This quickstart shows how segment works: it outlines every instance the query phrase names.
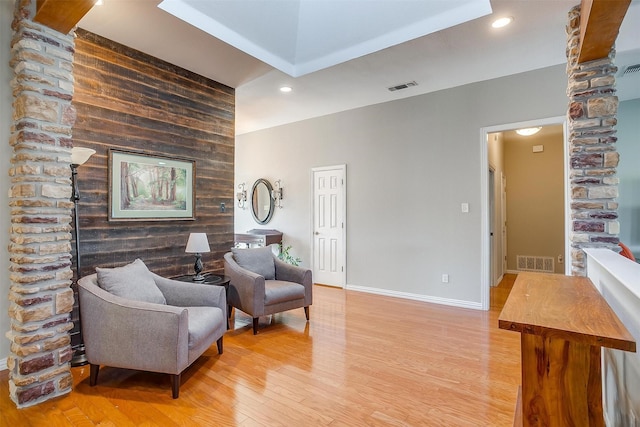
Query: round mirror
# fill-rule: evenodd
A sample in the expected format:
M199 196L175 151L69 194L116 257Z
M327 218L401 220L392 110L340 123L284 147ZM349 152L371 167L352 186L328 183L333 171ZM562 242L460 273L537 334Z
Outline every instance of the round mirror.
M272 186L268 180L260 178L253 184L251 196L251 210L255 221L261 224L265 224L269 222L274 212L274 200L271 198Z

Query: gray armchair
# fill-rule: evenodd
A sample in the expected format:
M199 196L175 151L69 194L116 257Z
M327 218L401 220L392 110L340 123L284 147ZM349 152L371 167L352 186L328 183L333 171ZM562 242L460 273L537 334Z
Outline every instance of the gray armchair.
M309 320L309 308L312 303L312 274L310 270L285 263L273 255L270 246L261 248L241 249L235 248L224 256L225 275L230 278L229 291L228 296L230 305L252 316L253 320L253 334L257 334L259 317L298 308L304 308L306 319Z
M227 303L224 287L179 282L164 278L148 271L141 261L136 267L145 274L145 279L152 279L160 293L153 296L157 302L149 302L148 296L130 295L130 299L119 295L122 289L137 288L141 279L133 275L124 283L115 283L120 291L98 283L98 273L82 278L78 282L82 327L86 356L90 365L90 386L96 385L100 365L170 374L173 398L178 398L182 372L216 341L219 355L223 353L223 335L226 330ZM130 268L140 260L123 267L101 270L114 270ZM122 274L118 280L122 282Z

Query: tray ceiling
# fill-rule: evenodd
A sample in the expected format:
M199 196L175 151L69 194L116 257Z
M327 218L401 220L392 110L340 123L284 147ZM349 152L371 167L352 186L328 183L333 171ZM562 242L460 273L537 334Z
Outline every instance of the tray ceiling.
M286 0L274 1L252 0L164 0L158 5L161 9L291 76L296 77L317 71L484 16L492 12L489 0L430 0L426 1L406 0L343 0L339 1L305 0Z

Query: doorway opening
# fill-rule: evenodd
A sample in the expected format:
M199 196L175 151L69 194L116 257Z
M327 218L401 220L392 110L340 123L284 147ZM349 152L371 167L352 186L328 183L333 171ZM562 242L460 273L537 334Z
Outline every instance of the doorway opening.
M481 201L482 224L481 229L481 305L484 310L489 310L490 288L496 285L506 273L516 273L523 270L544 271L540 266L554 272L567 274L570 270L570 254L569 225L570 221L566 117L553 117L544 119L493 126L481 129ZM515 129L541 127L538 139L516 135Z

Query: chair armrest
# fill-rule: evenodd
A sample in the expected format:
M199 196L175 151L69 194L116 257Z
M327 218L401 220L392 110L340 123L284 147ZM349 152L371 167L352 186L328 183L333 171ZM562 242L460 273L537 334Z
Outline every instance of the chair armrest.
M78 281L78 288L80 304L82 330L88 361L93 364L115 366L127 368L175 374L179 373L188 366L188 313L186 308L130 300L116 296L98 287L94 278L88 276Z
M289 264L281 260L274 256L276 280L287 281L293 282L305 285L305 282L311 283L311 270L309 269Z
M312 278L312 271L309 269L289 264L275 257L274 256L275 268L275 276L277 280L299 283L305 287L305 305L312 305L312 287L313 283Z
M264 316L265 278L258 274L245 269L236 263L231 252L224 254L224 261L225 275L230 278L229 293L229 303L233 306L255 317Z
M206 306L217 307L222 309L226 317L227 305L225 289L223 286L207 285L204 284L183 282L162 277L152 272L155 283L163 294L166 300L168 305L181 307Z

